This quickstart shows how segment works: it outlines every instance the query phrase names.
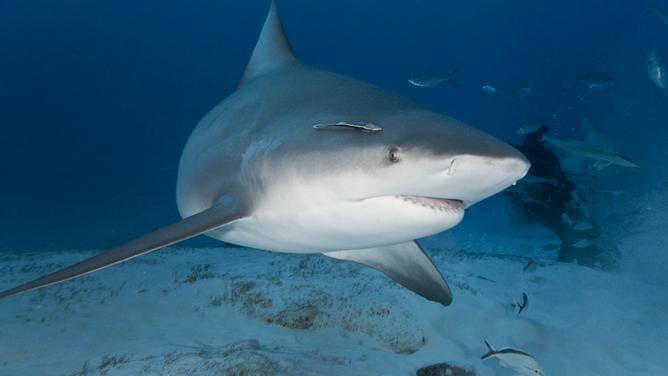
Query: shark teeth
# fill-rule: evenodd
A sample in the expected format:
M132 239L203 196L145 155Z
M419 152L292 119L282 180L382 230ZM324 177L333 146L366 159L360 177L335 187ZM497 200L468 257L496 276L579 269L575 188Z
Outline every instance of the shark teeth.
M464 205L462 201L453 199L448 199L428 197L420 196L398 195L396 197L410 203L434 210L444 212L458 212L463 210Z

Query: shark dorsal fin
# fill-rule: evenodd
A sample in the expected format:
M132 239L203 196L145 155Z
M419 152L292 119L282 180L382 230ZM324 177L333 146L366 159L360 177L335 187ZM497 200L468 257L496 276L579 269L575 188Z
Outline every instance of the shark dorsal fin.
M281 22L276 7L275 2L272 0L268 14L261 32L248 64L241 80L239 87L241 87L254 78L258 76L271 71L285 64L296 60L288 41L284 34Z

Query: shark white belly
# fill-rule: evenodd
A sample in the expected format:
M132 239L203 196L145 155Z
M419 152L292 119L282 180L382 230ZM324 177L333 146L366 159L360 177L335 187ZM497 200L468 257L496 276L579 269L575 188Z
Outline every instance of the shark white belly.
M335 205L313 202L312 206L291 205L291 199L256 210L253 216L239 220L228 227L208 234L213 237L228 242L256 248L282 252L309 253L321 253L330 251L368 248L401 243L411 239L425 237L455 226L463 218L464 209L462 204L451 201L418 197L390 196L339 203Z

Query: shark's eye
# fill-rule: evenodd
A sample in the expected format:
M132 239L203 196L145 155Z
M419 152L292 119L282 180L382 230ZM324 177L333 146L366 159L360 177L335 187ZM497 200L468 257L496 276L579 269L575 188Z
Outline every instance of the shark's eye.
M399 153L399 149L396 147L391 147L389 150L388 154L388 158L390 162L394 163L399 162L400 158Z

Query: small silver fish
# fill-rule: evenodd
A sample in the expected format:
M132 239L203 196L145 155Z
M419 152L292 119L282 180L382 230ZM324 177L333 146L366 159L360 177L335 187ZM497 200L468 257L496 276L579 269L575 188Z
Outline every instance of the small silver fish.
M482 88L482 90L489 94L493 94L497 92L497 89L494 87L490 85L483 85Z
M519 308L518 313L518 315L522 313L528 306L528 298L526 294L526 293L523 292L522 295L523 299L522 303L517 303L517 307Z
M664 90L668 89L668 79L666 70L665 61L664 57L660 56L656 51L651 51L648 57L648 64L647 69L650 79L660 88Z
M523 351L511 348L504 348L497 351L490 345L488 341L484 340L484 342L488 350L481 358L483 360L493 357L497 358L502 366L513 369L516 373L516 375L529 376L545 376L544 372L536 360L529 354Z
M589 75L578 78L577 84L585 87L590 90L600 89L604 89L614 84L614 80L610 77L605 75Z
M456 69L447 75L443 75L427 71L414 74L407 80L415 86L422 87L430 87L440 84L438 83L446 82L453 86L457 86L454 77L458 71Z

